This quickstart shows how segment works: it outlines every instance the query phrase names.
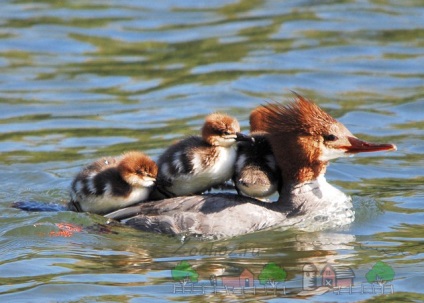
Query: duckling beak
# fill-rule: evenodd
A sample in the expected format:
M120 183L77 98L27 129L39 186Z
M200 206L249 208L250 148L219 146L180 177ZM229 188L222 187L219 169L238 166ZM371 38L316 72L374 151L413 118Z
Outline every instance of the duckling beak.
M396 145L392 144L383 144L371 143L364 141L358 139L358 138L349 136L347 138L350 144L350 145L345 146L341 147L346 150L345 153L354 154L362 152L369 152L384 151L388 151L397 150L397 149Z
M156 183L156 178L152 177L145 177L145 180L148 181L155 183Z
M255 142L254 138L248 135L242 134L244 133L236 132L236 141L248 141Z
M157 179L149 176L144 176L143 178L143 182L146 184L143 186L150 187L155 185L157 180L155 180Z

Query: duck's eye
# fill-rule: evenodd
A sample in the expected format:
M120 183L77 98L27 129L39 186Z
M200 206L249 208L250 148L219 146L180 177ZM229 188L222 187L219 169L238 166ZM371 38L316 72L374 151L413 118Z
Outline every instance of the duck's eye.
M330 135L324 135L323 137L325 142L326 141L334 141L338 140L338 137L332 134L328 134Z

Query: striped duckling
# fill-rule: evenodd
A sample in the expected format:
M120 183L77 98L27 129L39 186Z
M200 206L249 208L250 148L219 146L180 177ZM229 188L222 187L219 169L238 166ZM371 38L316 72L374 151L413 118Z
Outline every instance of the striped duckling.
M70 191L71 199L68 206L70 210L103 214L147 200L155 185L157 173L157 165L153 160L143 153L136 151L130 151L118 157L104 157L85 167L73 180Z
M231 178L233 174L237 150L237 141L252 141L251 137L240 133L240 127L238 121L234 118L222 113L214 113L207 116L201 131L202 136L192 136L184 139L170 146L160 157L158 161L158 180L157 189L153 195L155 199L197 194L199 194L223 183Z

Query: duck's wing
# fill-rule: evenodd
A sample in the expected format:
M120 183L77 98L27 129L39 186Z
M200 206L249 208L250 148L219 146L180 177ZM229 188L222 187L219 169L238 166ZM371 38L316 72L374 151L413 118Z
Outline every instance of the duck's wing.
M157 201L145 202L132 206L120 209L111 213L105 215L105 217L119 221L133 217L141 214L146 215L154 215L176 213L192 212L205 213L221 211L228 207L237 203L261 203L257 200L232 194L221 193L217 194L207 194L203 195L181 196Z
M108 218L119 220L127 225L134 227L140 230L176 235L182 234L187 235L200 235L203 237L211 237L218 238L234 236L251 232L272 226L285 219L285 215L281 212L273 210L269 203L263 203L251 198L239 196L234 194L223 194L200 195L179 197L153 202L144 203L116 211L107 215Z
M108 214L104 215L107 218L119 221L135 216L139 214L140 214L140 208L137 204L136 206L132 206L120 209Z

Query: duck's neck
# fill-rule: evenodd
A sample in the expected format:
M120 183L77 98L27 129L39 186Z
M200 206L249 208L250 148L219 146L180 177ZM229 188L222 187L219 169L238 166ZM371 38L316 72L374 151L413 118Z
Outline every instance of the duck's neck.
M350 197L328 183L323 174L316 179L299 183L293 183L284 187L281 192L279 202L274 206L278 210L284 210L287 214L287 222L294 220L297 227L304 230L330 229L343 227L354 221L355 214Z
M324 175L323 174L313 180L301 182L292 182L284 185L280 193L280 197L278 201L280 205L290 206L294 209L301 208L310 208L317 207L319 205L332 204L337 201L341 202L349 200L351 199L342 192L328 183Z

